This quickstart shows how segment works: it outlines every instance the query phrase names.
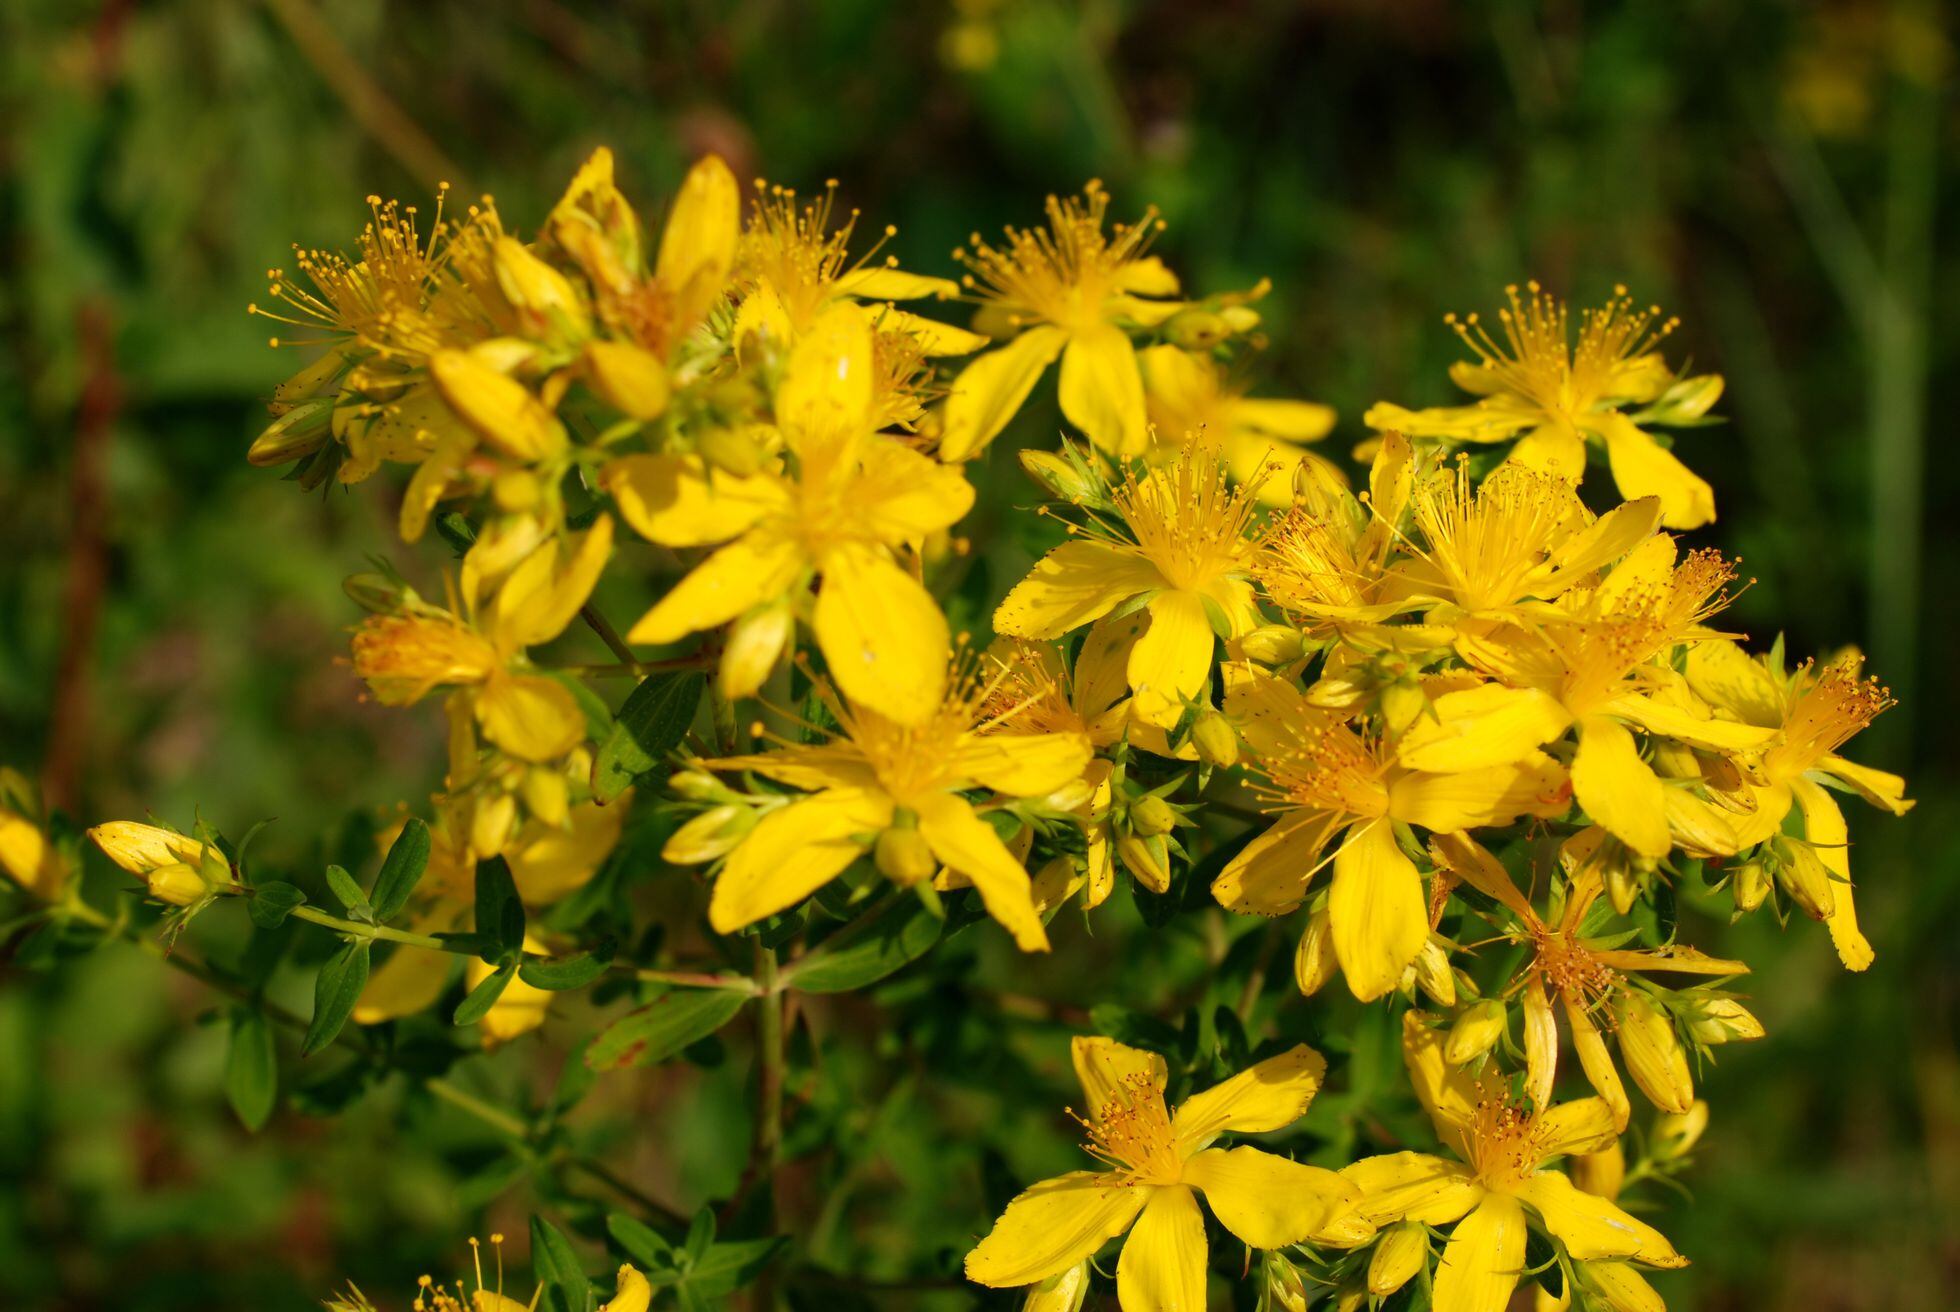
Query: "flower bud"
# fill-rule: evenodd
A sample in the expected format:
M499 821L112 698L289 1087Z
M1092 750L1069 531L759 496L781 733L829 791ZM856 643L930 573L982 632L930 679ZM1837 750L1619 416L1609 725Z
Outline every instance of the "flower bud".
M527 811L538 820L548 825L559 826L565 823L569 812L570 798L570 781L564 773L553 769L535 767L526 771L520 784L520 792Z
M1577 1187L1590 1194L1611 1200L1617 1197L1625 1178L1625 1156L1619 1141L1615 1140L1611 1146L1598 1152L1573 1154L1566 1163L1567 1173Z
M128 873L144 878L160 867L177 863L199 865L205 860L205 843L194 837L138 822L116 821L95 826L87 831L88 836L109 859Z
M343 591L350 600L370 613L387 614L399 609L405 598L406 589L399 581L377 571L364 571L348 576L343 582Z
M980 306L975 312L970 323L972 331L997 341L1005 341L1018 335L1025 323L1023 316L999 302L989 301Z
M1272 625L1254 629L1240 640L1240 648L1248 659L1267 665L1283 665L1299 659L1304 653L1304 642L1298 631L1286 626Z
M1623 991L1617 995L1614 1008L1621 1051L1630 1075L1651 1101L1665 1112L1685 1113L1695 1100L1686 1054L1669 1013L1644 992Z
M1022 1312L1080 1312L1090 1285L1087 1263L1083 1262L1070 1267L1029 1287Z
M481 860L504 852L516 823L516 799L508 793L500 793L495 796L480 802L475 809L470 828L470 845Z
M492 249L492 267L499 286L507 300L525 314L528 325L536 330L533 335L542 336L548 331L581 337L590 331L589 319L575 288L565 276L512 237L498 237Z
M1835 909L1835 899L1830 872L1808 842L1786 840L1778 843L1776 850L1780 858L1775 867L1777 881L1787 895L1808 915L1821 921L1832 915Z
M766 605L743 616L731 626L717 673L718 688L723 698L729 702L755 695L778 664L793 634L794 614L789 604L780 602Z
M1178 818L1176 810L1161 797L1154 794L1145 794L1129 805L1128 813L1132 829L1139 835L1150 837L1170 832L1176 825Z
M1649 407L1641 418L1645 421L1662 425L1678 425L1700 419L1718 401L1724 390L1724 378L1717 374L1708 374L1679 379L1675 382Z
M172 863L157 867L146 876L150 893L160 900L176 905L189 905L204 897L210 889L199 868L186 863Z
M1493 1047L1506 1028L1506 1008L1499 999L1487 998L1473 1003L1461 1013L1451 1027L1445 1043L1445 1057L1451 1064L1459 1066L1467 1065L1479 1059Z
M1589 1261L1576 1264L1580 1281L1592 1296L1588 1305L1609 1312L1666 1312L1665 1304L1661 1297L1635 1268L1625 1261Z
M727 789L716 776L706 771L695 769L685 769L670 775L667 782L668 790L677 796L692 801L719 800L729 795Z
M1387 1229L1378 1241L1370 1260L1367 1273L1368 1292L1379 1297L1393 1294L1417 1274L1427 1259L1429 1245L1423 1226L1410 1222L1403 1222Z
M1732 893L1737 909L1742 912L1754 911L1763 903L1769 890L1770 880L1764 863L1758 859L1751 859L1737 866L1733 876Z
M621 1265L617 1275L614 1297L600 1308L599 1312L648 1312L652 1298L652 1287L646 1276L630 1265Z
M1141 837L1133 833L1118 837L1115 845L1118 857L1135 878L1152 892L1163 893L1169 889L1170 879L1167 843L1161 835Z
M1233 334L1232 326L1224 316L1216 312L1194 306L1185 309L1172 316L1163 326L1163 335L1170 342L1189 351L1206 351L1228 339Z
M1610 902L1619 915L1629 915L1643 884L1643 873L1632 860L1615 860L1604 863L1605 886Z
M1744 1041L1762 1038L1765 1032L1759 1020L1739 1002L1731 998L1700 997L1692 999L1682 1010L1690 1035L1698 1041L1711 1046L1732 1041Z
M1655 1160L1663 1162L1678 1160L1691 1151L1705 1131L1709 1121L1709 1107L1705 1101L1695 1100L1685 1112L1660 1116L1654 1123L1650 1138L1650 1151Z
M1455 981L1450 968L1448 951L1433 934L1423 945L1412 966L1418 987L1439 1007L1452 1008L1456 1001Z
M1664 778L1673 779L1695 779L1701 777L1700 763L1692 748L1668 738L1653 738L1651 742L1655 772Z
M1382 687L1379 693L1379 703L1384 720L1391 735L1398 735L1404 732L1429 710L1429 699L1418 683L1411 679L1400 679Z
M939 863L922 833L913 825L893 825L880 832L875 845L874 858L878 871L899 885L912 885L931 879L939 867Z
M275 388L268 407L274 415L283 415L303 401L329 395L328 389L347 371L349 364L348 347L337 347L329 350L317 360L295 373Z
M429 375L449 408L501 454L518 461L531 462L555 459L564 453L569 440L562 424L534 393L475 354L455 350L440 350L429 356Z
M261 467L276 466L312 453L330 441L334 398L322 397L303 401L289 408L262 431L248 449L247 458L250 464Z
M1312 996L1332 978L1339 968L1331 931L1331 917L1324 907L1312 914L1297 948L1294 964L1296 983L1303 996Z
M754 809L737 803L727 803L703 811L685 823L668 838L662 849L662 858L670 863L682 865L703 864L715 860L733 850L756 824Z
M586 344L584 357L585 375L592 389L609 405L628 417L643 422L655 419L665 412L671 400L671 383L665 366L658 357L641 347L625 342L596 339Z
M1267 1251L1262 1266L1262 1308L1270 1308L1272 1312L1306 1312L1310 1304L1310 1292L1308 1284L1294 1265L1279 1253Z
M1208 709L1198 716L1190 732L1191 740L1201 761L1216 768L1228 769L1237 764L1239 757L1239 740L1236 732L1228 719L1217 711Z
M1019 460L1028 476L1052 496L1076 504L1095 503L1103 501L1104 490L1088 466L1061 454L1029 448L1020 451Z
M1098 786L1088 778L1076 778L1042 799L1043 804L1056 811L1063 812L1080 812L1093 801Z
M1337 1290L1333 1302L1333 1312L1360 1312L1369 1307L1373 1298L1368 1289L1365 1280L1357 1279L1343 1285Z
M539 479L527 470L515 469L502 472L492 481L491 490L492 499L497 508L505 513L516 514L532 509L543 497L543 488Z
M703 459L714 468L735 477L747 477L754 474L761 468L764 452L757 435L749 426L739 427L714 427L706 429L696 438L696 446Z

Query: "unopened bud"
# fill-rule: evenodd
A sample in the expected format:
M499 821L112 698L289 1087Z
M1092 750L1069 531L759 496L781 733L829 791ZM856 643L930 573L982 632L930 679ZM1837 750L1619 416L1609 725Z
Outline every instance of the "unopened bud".
M1361 1312L1371 1304L1373 1298L1364 1279L1358 1277L1343 1285L1336 1292L1333 1303L1333 1312Z
M874 855L878 871L899 885L913 885L931 879L937 870L939 863L922 833L914 826L894 826L884 829L877 838Z
M1278 1252L1266 1252L1263 1263L1264 1307L1269 1307L1275 1312L1306 1312L1310 1304L1310 1290L1306 1281L1295 1266Z
M1451 1027L1445 1045L1445 1058L1454 1065L1463 1066L1478 1060L1493 1047L1506 1028L1506 1008L1499 999L1487 998L1473 1003L1461 1013Z
M622 1265L617 1274L614 1297L600 1308L600 1312L647 1312L652 1303L653 1289L647 1277L629 1264Z
M520 792L527 811L538 820L554 827L564 824L569 813L570 797L570 781L564 773L549 768L535 767L526 771L520 784Z
M1296 983L1303 996L1312 996L1332 978L1339 968L1331 931L1331 917L1325 907L1312 913L1297 949L1294 963Z
M1029 1287L1022 1312L1080 1312L1090 1286L1088 1268L1086 1262L1076 1264Z
M1666 1312L1665 1302L1639 1271L1625 1261L1588 1261L1574 1264L1580 1281L1591 1296L1588 1306L1602 1309L1606 1312Z
M1377 1296L1384 1296L1394 1293L1415 1276L1425 1263L1429 1251L1425 1228L1413 1222L1403 1222L1384 1231L1372 1254L1367 1273L1368 1292Z
M1133 833L1119 836L1115 844L1118 857L1135 878L1151 891L1160 894L1168 890L1170 881L1167 843L1161 834L1143 838Z
M376 571L364 571L348 576L343 582L343 591L347 597L368 612L379 614L391 613L399 608L404 598L404 588L400 582Z
M1705 997L1693 999L1683 1010L1689 1034L1699 1042L1710 1046L1732 1041L1746 1041L1762 1038L1765 1032L1761 1022L1741 1003L1732 998Z
M723 699L730 702L755 695L782 658L794 632L794 613L786 601L764 606L741 617L730 628L717 673L717 685Z
M1652 742L1654 769L1661 777L1673 779L1693 779L1701 777L1700 763L1692 748L1667 738L1654 738Z
M1617 995L1614 1009L1621 1051L1630 1075L1651 1101L1665 1112L1685 1113L1694 1101L1693 1086L1685 1051L1669 1013L1644 992L1622 991Z
M1631 860L1605 862L1605 887L1612 905L1620 915L1629 914L1637 898L1643 883L1642 874Z
M1230 722L1225 716L1214 710L1207 709L1198 716L1190 731L1190 738L1201 761L1216 768L1228 769L1237 764L1240 752L1238 736Z
M1026 321L1019 313L998 302L990 301L984 303L975 311L970 324L972 331L997 341L1005 341L1018 335Z
M716 776L703 770L685 769L670 775L667 782L668 790L677 796L692 801L719 800L727 794L726 788Z
M1399 735L1404 732L1429 710L1429 699L1418 683L1408 678L1387 684L1379 692L1379 702L1384 721L1391 734Z
M492 250L492 266L500 289L512 305L525 312L541 335L545 329L582 336L589 331L589 322L583 305L569 279L513 238L505 236L497 238Z
M1567 1173L1578 1188L1593 1195L1611 1200L1617 1197L1625 1178L1625 1157L1619 1141L1615 1140L1611 1146L1598 1152L1573 1154L1566 1162Z
M713 427L705 430L696 438L696 446L703 459L713 467L734 477L748 477L761 468L764 452L754 433L748 428Z
M1738 910L1744 912L1754 911L1765 901L1770 885L1770 878L1762 860L1753 859L1741 863L1735 870L1732 882L1732 894Z
M1452 1008L1456 1001L1455 981L1450 968L1448 951L1433 934L1425 941L1412 966L1417 985L1438 1007Z
M671 399L671 383L665 366L657 356L635 344L608 340L593 340L586 345L584 358L586 377L592 389L609 405L630 418L644 422L657 418L666 411Z
M1175 314L1165 323L1162 330L1166 340L1184 349L1194 351L1206 351L1228 339L1232 334L1232 327L1226 318L1217 312L1196 307L1190 307Z
M1020 451L1019 460L1028 476L1052 496L1076 504L1102 501L1103 490L1087 467L1061 454L1029 448Z
M471 847L479 858L487 858L502 853L515 827L516 819L516 799L508 793L500 793L487 800L479 802L472 817L470 836Z
M1686 1111L1659 1117L1654 1123L1650 1139L1650 1152L1657 1161L1673 1161L1682 1158L1693 1149L1706 1130L1709 1120L1709 1107L1705 1101L1695 1100Z
M733 850L756 824L755 812L749 807L735 803L727 803L703 811L685 823L668 838L662 849L662 856L668 863L681 865L704 864L715 860Z
M1145 794L1129 805L1128 811L1131 827L1138 834L1147 837L1168 833L1175 827L1178 817L1176 810L1161 797L1154 794Z
M438 350L429 357L429 375L447 406L500 453L514 460L529 462L550 460L562 455L570 441L563 425L545 404L521 383L496 368L480 355L454 350Z
M528 470L512 469L499 473L492 482L491 493L495 505L504 512L514 514L529 510L536 506L542 498L543 488L539 479Z
M1809 843L1796 840L1778 842L1777 851L1780 858L1775 867L1777 881L1787 895L1810 917L1823 921L1835 911L1835 897L1831 873Z
M248 449L247 462L260 467L277 466L310 454L330 440L334 398L322 397L303 401L289 408L262 431Z
M204 897L210 890L205 878L197 867L184 863L172 863L157 867L147 875L147 882L150 893L160 900L176 905L189 905Z
M1646 421L1663 425L1673 425L1691 422L1704 416L1720 398L1724 389L1724 380L1721 375L1707 374L1680 379L1671 385L1647 411L1643 417Z
M1270 666L1285 665L1300 658L1304 653L1304 642L1298 631L1286 626L1272 625L1254 629L1240 640L1240 649L1248 659Z
M327 395L329 389L348 369L349 359L346 348L334 348L278 385L274 390L269 407L274 414L283 415L302 402Z

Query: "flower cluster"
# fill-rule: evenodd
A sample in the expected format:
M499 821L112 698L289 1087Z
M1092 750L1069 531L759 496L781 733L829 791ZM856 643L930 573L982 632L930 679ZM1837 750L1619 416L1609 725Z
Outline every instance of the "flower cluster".
M634 805L666 818L664 879L706 878L706 930L767 944L760 996L781 992L774 952L811 926L919 903L931 917L985 914L1027 953L1063 943L1059 915L1095 916L1127 870L1143 898L1207 887L1224 933L1274 933L1235 917L1286 919L1301 994L1341 981L1357 1001L1398 1011L1409 1084L1442 1147L1313 1166L1232 1140L1298 1122L1327 1074L1321 1055L1277 1032L1245 1071L1193 1093L1196 1070L1103 1037L1074 1041L1087 1149L1105 1168L1051 1178L1018 1196L965 1261L973 1282L1027 1288L1030 1308L1079 1308L1106 1243L1127 1233L1114 1284L1125 1312L1203 1308L1208 1267L1205 1211L1261 1259L1262 1307L1354 1307L1420 1280L1438 1312L1502 1312L1521 1279L1576 1307L1659 1308L1643 1274L1686 1260L1614 1200L1626 1179L1676 1170L1707 1119L1691 1073L1716 1045L1763 1034L1733 987L1748 968L1682 942L1679 901L1724 891L1739 915L1768 906L1823 921L1845 967L1865 969L1841 793L1902 814L1904 781L1838 754L1890 701L1853 652L1793 665L1723 627L1737 563L1675 536L1714 519L1714 496L1656 430L1706 423L1722 379L1676 375L1659 350L1672 325L1621 292L1576 319L1537 284L1510 292L1495 335L1475 316L1451 322L1475 356L1450 374L1477 402L1456 408L1371 407L1361 489L1306 446L1335 425L1326 406L1245 394L1266 285L1192 300L1156 254L1157 215L1112 223L1103 187L1048 202L1044 225L966 242L957 279L908 272L835 203L758 181L749 197L716 158L690 171L656 236L619 191L601 150L527 241L488 200L433 216L377 200L355 255L302 251L271 279L270 313L325 350L281 388L250 458L310 487L400 471L402 541L436 530L458 555L435 601L386 567L355 576L351 667L377 702L405 706L440 692L450 751L410 893L344 893L352 920L317 916L362 952L351 1019L372 1025L432 1008L466 954L472 1000L457 1011L496 1043L543 1025L578 924L548 914L607 869ZM976 503L969 473L1056 362L1059 412L1084 440L1021 452L1055 542L992 611L992 638L956 632L941 605L973 547L955 534ZM91 831L105 853L186 914L255 889L217 837L115 821ZM18 788L0 789L0 865L52 901L66 870ZM1626 1168L1634 1086L1659 1118ZM598 593L645 606L622 632L598 611ZM424 842L406 821L385 832L392 855ZM578 642L607 644L611 664L566 661ZM597 691L618 677L642 680L622 706ZM397 946L370 978L364 953L377 936ZM1585 478L1596 455L1619 497ZM647 1306L623 1278L616 1309Z

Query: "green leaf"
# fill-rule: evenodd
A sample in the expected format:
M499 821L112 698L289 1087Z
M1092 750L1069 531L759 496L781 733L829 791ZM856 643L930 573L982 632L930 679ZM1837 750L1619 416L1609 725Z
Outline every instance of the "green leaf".
M596 1294L570 1242L560 1230L542 1217L534 1215L531 1220L532 1260L534 1277L547 1289L547 1298L560 1302L570 1312L590 1312L596 1304Z
M507 863L499 856L478 863L475 878L475 931L497 945L501 955L521 951L525 932L525 912ZM496 957L484 956L484 960L495 963Z
M227 1097L244 1127L255 1133L266 1123L275 1105L277 1092L277 1059L272 1033L263 1013L255 1009L242 1008L233 1012L225 1078Z
M693 1216L684 1244L691 1271L713 1243L717 1232L716 1222L712 1209L704 1206Z
M254 924L261 929L276 929L283 924L294 909L306 903L307 899L302 891L290 883L276 881L258 885L248 900L248 912Z
M454 1011L453 1022L458 1027L472 1025L478 1022L498 1000L516 973L518 964L513 960L504 963L472 989Z
M915 898L901 897L863 925L844 932L800 963L791 975L791 988L810 993L831 993L855 990L888 976L930 950L940 938L945 923Z
M347 944L324 964L316 978L314 1014L301 1047L301 1056L308 1056L331 1043L343 1027L368 979L370 942L362 940Z
M687 1284L698 1287L706 1286L713 1292L725 1292L750 1282L788 1242L787 1236L774 1236L761 1239L716 1243L689 1268L684 1278Z
M427 824L419 818L410 818L385 857L374 886L371 900L376 918L385 923L400 912L427 869L431 853L432 841Z
M643 775L659 767L665 757L679 745L693 721L707 680L701 671L652 674L636 687L618 711L613 727L601 745L593 768L593 793L601 804L615 799Z
M526 958L520 968L520 978L533 987L550 991L559 991L583 988L605 972L614 955L613 946L608 942L601 948L567 957L551 959Z
M732 990L713 989L675 991L617 1020L594 1040L585 1059L596 1070L613 1070L655 1064L721 1029L740 1011L750 995Z
M331 891L344 908L351 912L371 917L373 913L367 897L351 874L340 865L329 865L326 869L326 879Z
M609 1213L606 1221L607 1229L615 1244L647 1274L650 1280L658 1281L658 1274L670 1272L674 1265L674 1248L664 1237L643 1223L623 1213Z

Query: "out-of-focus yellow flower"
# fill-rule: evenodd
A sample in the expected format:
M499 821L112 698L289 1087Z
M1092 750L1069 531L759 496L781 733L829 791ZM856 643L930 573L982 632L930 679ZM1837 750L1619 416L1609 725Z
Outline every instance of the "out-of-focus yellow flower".
M1236 855L1212 884L1213 895L1228 909L1263 915L1284 915L1302 904L1314 874L1331 862L1333 871L1328 908L1335 951L1352 992L1365 1002L1393 990L1429 938L1429 918L1420 873L1395 836L1397 823L1442 833L1509 823L1523 815L1555 815L1566 807L1567 772L1542 752L1501 765L1451 773L1411 771L1397 762L1391 747L1361 735L1337 716L1314 707L1292 683L1247 666L1236 666L1228 683L1225 709L1245 724L1253 771L1264 806L1280 818Z
M1306 628L1340 631L1367 626L1414 608L1417 602L1388 595L1387 563L1398 540L1400 518L1409 500L1413 483L1412 449L1405 438L1393 433L1386 435L1375 454L1370 473L1369 498L1365 505L1319 463L1301 465L1293 480L1294 506L1274 516L1261 534L1249 569L1270 599ZM1298 651L1270 654L1286 656L1265 663L1283 664L1298 657ZM1263 660L1266 654L1248 642L1245 654ZM1298 646L1297 633L1287 645Z
M1222 367L1211 357L1165 343L1145 349L1138 354L1145 382L1147 415L1154 428L1158 446L1170 451L1197 439L1215 443L1236 480L1257 484L1262 505L1281 506L1291 501L1297 469L1311 465L1321 477L1340 478L1337 467L1303 446L1326 437L1337 421L1333 408L1315 402L1248 397L1228 380Z
M1256 1134L1284 1128L1304 1114L1320 1085L1326 1063L1314 1050L1299 1045L1167 1110L1164 1094L1169 1075L1162 1057L1103 1038L1076 1038L1073 1044L1074 1065L1091 1115L1077 1118L1088 1135L1087 1149L1109 1169L1074 1172L1034 1185L1016 1198L965 1260L967 1278L991 1288L1038 1284L1090 1258L1109 1240L1128 1233L1117 1268L1118 1298L1126 1312L1204 1308L1207 1259L1204 1220L1196 1199L1202 1194L1224 1227L1251 1248L1276 1249L1308 1240L1349 1213L1359 1192L1337 1174L1246 1146L1226 1150L1211 1146L1221 1134Z
M1101 450L1126 458L1142 454L1148 443L1143 379L1128 327L1155 327L1180 310L1177 279L1161 261L1145 252L1162 224L1153 208L1134 224L1104 229L1109 197L1098 182L1089 183L1081 198L1047 199L1047 229L1007 228L1005 247L994 247L975 233L955 256L971 270L963 281L983 302L976 326L1009 341L970 363L955 381L946 404L939 454L948 461L968 460L984 448L1015 415L1048 365L1061 355L1060 398L1063 414Z
M961 792L978 786L1012 797L1041 797L1081 778L1092 751L1087 736L1077 732L1020 732L1008 727L1012 710L997 703L998 678L956 670L944 699L931 716L916 724L904 724L842 698L828 699L842 732L820 746L784 743L765 753L703 762L709 769L749 770L809 793L765 815L732 852L717 878L708 913L717 932L729 933L800 902L876 846L886 829L916 829L934 859L977 889L988 911L1026 951L1047 950L1048 939L1033 905L1028 872Z
M1413 411L1381 401L1363 417L1371 428L1442 441L1488 443L1518 439L1509 460L1577 483L1584 472L1586 442L1603 445L1619 490L1625 498L1658 497L1666 526L1687 529L1706 524L1716 517L1712 489L1642 429L1642 423L1690 423L1700 420L1721 394L1721 378L1711 375L1677 380L1660 355L1656 345L1676 324L1671 319L1656 325L1659 309L1638 310L1622 287L1602 307L1582 311L1575 343L1566 306L1531 283L1506 289L1509 305L1498 313L1505 341L1495 341L1474 314L1460 323L1453 314L1447 320L1480 359L1451 366L1451 376L1458 386L1482 398L1474 405ZM1648 407L1632 416L1622 413L1628 404Z
M813 576L822 579L809 618L833 679L853 701L898 721L917 722L929 717L942 698L950 635L945 619L919 580L898 563L899 549L949 527L964 515L974 496L963 476L871 430L871 332L864 310L840 305L796 345L777 397L777 415L796 467L738 478L714 473L696 456L631 456L609 465L604 480L630 524L651 540L676 548L722 544L632 627L629 641L660 644L718 626L803 593ZM724 679L724 692L753 693L751 682L775 663L743 648L747 679Z
M153 897L176 906L192 906L235 883L229 862L216 845L197 837L138 822L114 821L92 827L86 832L108 858L125 871L145 881Z
M49 837L44 824L38 790L19 772L6 766L0 769L0 869L30 894L43 901L58 901L74 871L71 860Z
M385 705L412 704L440 685L467 689L472 710L485 735L501 749L526 761L545 762L561 756L585 737L586 721L573 694L554 678L531 670L524 649L550 640L568 626L590 594L612 551L612 520L603 514L569 551L556 539L534 550L510 574L481 614L473 604L447 610L416 603L394 613L370 616L357 628L352 644L353 668Z
M1629 1260L1664 1269L1686 1264L1662 1234L1609 1201L1576 1188L1564 1173L1542 1168L1545 1160L1573 1153L1597 1151L1617 1140L1612 1110L1601 1099L1588 1098L1531 1112L1487 1096L1445 1058L1442 1038L1417 1011L1404 1015L1404 1054L1411 1079L1440 1136L1457 1159L1406 1151L1363 1159L1340 1172L1364 1193L1357 1210L1377 1226L1405 1220L1436 1227L1455 1224L1437 1267L1433 1290L1435 1312L1503 1312L1525 1267L1527 1227L1534 1222L1564 1245L1567 1254L1578 1261Z

